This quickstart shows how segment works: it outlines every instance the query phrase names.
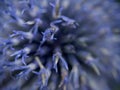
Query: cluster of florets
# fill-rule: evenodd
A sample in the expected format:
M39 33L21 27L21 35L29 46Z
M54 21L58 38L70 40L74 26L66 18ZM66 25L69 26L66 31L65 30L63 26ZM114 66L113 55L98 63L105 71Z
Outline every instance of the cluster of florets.
M106 79L113 77L117 80L119 73L119 65L120 61L115 49L115 38L113 33L120 27L113 27L115 26L114 22L117 23L118 16L113 14L118 8L113 5L109 11L111 2L107 1L103 1L97 0L93 2L85 0L62 0L64 1L56 0L57 1L49 0L24 0L16 1L18 0L8 1L3 1L4 11L1 12L3 18L0 18L2 24L0 38L0 49L1 53L0 57L1 57L0 63L1 73L2 80L0 80L0 87L4 90L14 90L18 89L23 90L37 90L38 88L48 90L56 90L60 89L65 90L108 90L107 84L106 83ZM17 82L13 81L17 79L19 80ZM99 81L99 84L95 83ZM9 82L5 80L10 80Z

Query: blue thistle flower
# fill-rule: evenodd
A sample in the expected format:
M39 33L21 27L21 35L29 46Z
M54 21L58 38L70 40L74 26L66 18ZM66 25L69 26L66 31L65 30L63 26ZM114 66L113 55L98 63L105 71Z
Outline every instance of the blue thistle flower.
M119 8L118 4L113 1L97 0L96 1L92 0L92 2L88 0L27 0L4 0L0 2L0 6L1 15L0 22L0 58L1 56L0 65L0 78L1 76L0 85L0 89L3 90L56 90L110 90L108 81L109 82L110 79L114 79L114 81L119 79L120 70L119 65L120 65L119 54L118 50L119 46L117 46L119 43L118 36L119 38L119 24L120 16Z

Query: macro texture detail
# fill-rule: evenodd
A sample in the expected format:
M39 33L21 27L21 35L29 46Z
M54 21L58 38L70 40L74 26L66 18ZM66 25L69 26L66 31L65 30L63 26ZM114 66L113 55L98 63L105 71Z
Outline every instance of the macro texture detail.
M0 90L110 90L114 87L110 81L117 83L119 82L120 68L120 57L119 46L120 42L119 37L120 31L120 8L118 3L114 2L114 0L4 0L0 2L0 59Z

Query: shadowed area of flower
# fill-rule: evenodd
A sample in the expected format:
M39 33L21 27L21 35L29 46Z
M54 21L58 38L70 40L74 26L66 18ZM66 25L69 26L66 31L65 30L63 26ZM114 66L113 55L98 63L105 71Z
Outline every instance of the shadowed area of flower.
M108 80L113 80L119 82L120 69L119 65L120 65L119 55L120 55L119 49L120 39L119 41L120 19L120 8L117 3L113 1L101 0L66 0L4 0L0 2L0 27L1 25L0 32L0 79L0 89L3 90L111 90L112 87Z

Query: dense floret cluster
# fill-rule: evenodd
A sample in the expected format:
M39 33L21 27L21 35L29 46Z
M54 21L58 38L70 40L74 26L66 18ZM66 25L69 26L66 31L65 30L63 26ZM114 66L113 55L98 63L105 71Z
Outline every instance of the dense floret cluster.
M120 70L120 63L119 56L120 52L118 51L120 42L119 38L120 28L120 9L117 4L111 0L50 0L4 0L0 2L0 48L0 83L0 90L53 90L109 90L109 84L107 83L110 79L119 80Z

